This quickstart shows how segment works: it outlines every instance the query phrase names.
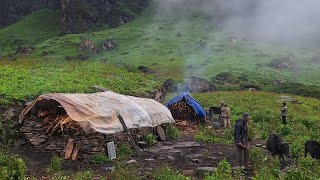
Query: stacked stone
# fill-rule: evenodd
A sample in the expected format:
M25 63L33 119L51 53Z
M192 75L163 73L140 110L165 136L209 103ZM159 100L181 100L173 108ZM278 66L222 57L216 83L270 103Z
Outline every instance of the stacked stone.
M76 144L81 142L81 147L78 154L78 158L89 159L93 155L101 153L107 154L106 145L109 142L114 141L116 146L118 147L121 145L131 146L130 142L126 133L122 132L110 135L105 135L100 133L94 132L87 134L81 133L76 136L65 134L56 134L58 133L47 135L43 128L43 124L44 123L29 119L24 121L23 127L21 127L20 132L25 135L26 141L32 145L36 150L41 151L45 151L54 152L64 156L65 150L69 139L72 138ZM134 129L130 130L130 134L135 138L133 139L137 142L147 134L152 132L150 128L143 128L139 129Z

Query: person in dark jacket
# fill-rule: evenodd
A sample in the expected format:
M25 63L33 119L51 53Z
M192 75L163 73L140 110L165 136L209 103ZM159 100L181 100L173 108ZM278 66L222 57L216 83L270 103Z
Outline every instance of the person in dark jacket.
M243 164L245 169L250 169L250 167L248 165L249 154L249 150L248 141L251 141L248 136L248 123L250 119L250 117L248 113L243 113L243 117L236 122L234 133L234 141L237 147L238 152L239 156L239 165L242 169L243 168Z

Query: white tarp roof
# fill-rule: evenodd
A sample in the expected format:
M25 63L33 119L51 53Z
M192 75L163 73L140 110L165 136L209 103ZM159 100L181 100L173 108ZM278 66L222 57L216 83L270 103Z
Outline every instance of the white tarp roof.
M125 130L118 118L118 114L122 117L128 129L146 127L154 127L166 123L171 123L175 122L169 110L162 104L154 100L145 98L141 98L119 94L111 91L88 94L62 94L58 93L41 95L20 114L19 119L21 123L24 119L24 118L38 101L44 99L58 101L66 111L70 118L78 122L83 129L87 132L92 129L95 131L105 134L111 134Z

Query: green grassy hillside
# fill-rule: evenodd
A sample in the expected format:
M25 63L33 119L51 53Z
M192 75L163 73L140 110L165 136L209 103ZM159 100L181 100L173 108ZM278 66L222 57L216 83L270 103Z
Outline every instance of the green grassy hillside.
M56 37L62 34L62 31L60 21L60 15L59 11L54 11L47 9L44 9L37 11L18 22L12 25L7 27L0 30L0 50L1 54L8 54L15 53L18 47L25 46L30 46L32 47L38 43L51 38Z
M316 99L297 96L290 96L298 101L298 103L293 103L287 102L288 112L287 125L281 125L280 106L282 102L282 94L261 92L257 91L253 92L245 91L235 91L233 92L221 92L209 93L193 94L193 97L206 108L213 106L217 106L222 99L226 102L231 109L233 126L235 121L241 118L243 112L248 112L251 117L249 124L249 136L256 142L265 142L271 132L278 134L283 138L285 142L289 143L290 155L296 162L289 167L283 173L279 173L279 162L278 158L268 158L262 154L261 148L252 148L251 153L252 164L255 170L255 179L316 179L320 177L319 170L320 165L318 161L314 160L309 157L304 158L304 143L311 139L320 141L320 123L319 125L320 118L318 114L320 110L320 100ZM199 133L195 138L206 140L216 140L220 143L228 143L233 142L233 129L226 130L224 138L215 137L213 133L208 134L210 129Z
M90 88L95 85L105 87L111 90L121 93L142 96L159 86L159 84L150 76L135 72L130 72L126 69L99 62L89 61L91 62L59 62L47 60L40 61L29 59L22 59L20 60L12 61L0 60L0 107L6 106L15 103L32 99L41 94L54 92L69 93L94 92L96 91Z
M189 75L195 75L203 77L218 84L218 90L238 90L245 87L256 86L262 90L281 92L286 92L320 98L319 86L320 80L319 62L320 52L282 48L244 40L239 36L240 42L230 42L226 40L231 36L222 32L208 19L199 12L191 12L187 15L173 17L169 15L158 16L156 9L153 5L140 16L133 21L129 23L113 29L103 25L99 25L93 29L83 34L73 34L60 36L59 13L49 10L40 10L28 16L21 21L6 28L0 30L0 51L3 56L14 53L17 47L31 45L34 51L27 58L39 60L32 64L36 66L44 65L43 60L55 60L67 65L66 59L79 59L79 57L86 57L88 61L93 60L118 66L129 66L136 68L141 65L149 67L155 71L155 76L161 79L171 78L181 81ZM83 38L90 38L98 48L97 54L90 54L77 50L80 43ZM282 69L274 69L269 66L273 59L287 57L291 53L290 67ZM116 48L111 51L102 50L102 43L107 39L112 39L116 44ZM215 76L226 72L235 82L216 82ZM21 59L18 56L12 59ZM7 64L3 61L2 65Z
M211 106L217 106L221 100L225 101L231 109L232 113L232 121L234 122L241 117L243 112L247 112L251 115L251 119L252 133L255 139L267 139L269 133L274 133L281 134L287 142L291 142L291 153L295 156L303 156L304 142L310 139L320 140L319 124L320 118L318 113L320 110L320 101L316 99L297 96L291 96L300 103L287 103L288 109L288 125L284 127L281 123L280 108L282 101L281 94L261 92L257 91L254 92L246 91L235 92L220 92L210 93L194 94L194 98L198 100L201 105L206 109Z

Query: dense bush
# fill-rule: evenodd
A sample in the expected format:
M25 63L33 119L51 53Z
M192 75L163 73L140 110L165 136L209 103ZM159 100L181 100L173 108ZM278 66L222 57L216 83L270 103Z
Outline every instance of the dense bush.
M133 151L130 147L123 145L122 145L118 148L117 149L117 158L120 159L125 159L127 156L132 155Z
M0 179L11 180L25 180L26 166L23 160L22 159L12 155L0 153Z
M211 143L217 143L218 141L217 136L214 130L210 128L204 127L199 127L197 130L195 137L196 142L197 141L201 141Z
M167 137L171 139L176 139L180 137L181 135L180 131L175 127L173 125L169 124L165 127L167 128L165 129Z
M90 162L93 164L100 164L112 161L110 160L109 160L108 156L104 155L106 154L99 153L97 154L96 154L91 158Z
M303 96L314 97L318 99L320 99L320 90L319 92L320 87L315 85L305 85L300 83L292 82L286 82L274 87L273 90L274 92L285 93L289 93Z
M74 180L92 180L93 178L93 172L91 171L86 171L82 172L79 172L75 175Z
M277 132L283 136L290 135L288 134L292 133L292 128L288 127L290 126L284 125L280 125L278 129L277 128Z
M15 134L15 131L13 129L13 121L11 120L12 119L4 120L1 116L0 114L0 145L8 145L12 143L12 139Z
M189 177L183 176L182 174L170 167L162 167L162 168L153 173L153 178L156 180L191 180L191 178Z
M320 177L320 170L319 172L320 162L317 160L313 159L309 156L305 157L301 157L298 161L298 166L294 166L290 167L288 171L284 175L284 179L288 180L295 179L303 179L308 180L319 179Z
M223 161L220 161L217 169L214 173L210 174L207 174L204 179L205 180L230 180L234 179L232 175L232 170L230 164L225 160L221 160Z
M150 146L156 143L157 141L157 136L153 135L155 134L150 133L148 134L144 137L144 139L148 144Z
M56 155L54 155L51 159L48 169L50 173L51 172L52 173L57 172L62 170L62 159Z
M274 157L268 158L267 156L263 155L262 150L259 148L254 148L250 153L250 158L252 161L252 163L255 175L254 174L254 179L257 180L263 179L264 180L274 179L278 179L280 170L279 169L280 165L278 160L275 160L278 158L272 158Z

